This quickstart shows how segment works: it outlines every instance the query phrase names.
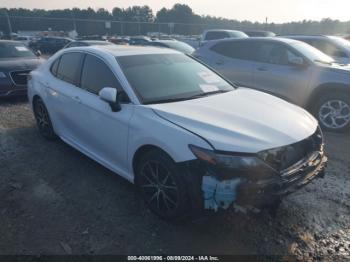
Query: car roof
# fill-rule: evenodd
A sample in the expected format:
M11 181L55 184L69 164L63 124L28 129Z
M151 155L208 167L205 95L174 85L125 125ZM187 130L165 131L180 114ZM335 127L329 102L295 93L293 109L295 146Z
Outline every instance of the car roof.
M206 32L210 32L214 31L217 32L215 31L230 32L243 32L239 30L222 29L210 29L205 31Z
M0 43L9 44L24 44L20 41L10 40L0 40Z
M305 39L313 38L315 39L326 38L329 36L325 35L283 35L278 37L294 38Z
M72 42L84 43L91 44L106 43L110 43L110 42L102 40L76 40L78 41L74 41Z
M175 39L156 39L151 42L168 43L171 42L169 43L174 42L182 42Z
M273 42L280 42L288 44L291 44L299 42L298 40L290 39L292 38L274 37L250 37L248 38L227 38L223 39L215 40L210 41L210 43L228 42L233 41L239 41L256 42L258 41L261 42L265 41L264 42L268 41Z
M64 39L72 41L74 41L74 40L68 37L64 37L50 36L45 36L40 39Z
M73 50L77 50L90 52L97 53L107 53L111 55L116 57L132 55L156 54L181 54L181 53L177 51L172 49L162 48L147 46L131 46L109 45L102 45L96 46L98 45L94 46L82 47L74 47L69 49Z

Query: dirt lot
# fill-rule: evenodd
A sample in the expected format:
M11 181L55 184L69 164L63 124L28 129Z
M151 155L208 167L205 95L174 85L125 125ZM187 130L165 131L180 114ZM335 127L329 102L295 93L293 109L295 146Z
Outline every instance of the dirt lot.
M286 198L273 219L266 211L258 215L246 216L242 214L229 213L221 214L183 225L172 225L160 220L147 210L137 196L132 185L62 142L46 142L37 132L30 108L24 99L1 99L0 105L0 254L178 254L293 254L304 257L329 259L328 255L336 255L338 259L346 260L350 256L350 134L326 134L327 151L330 159L326 177L313 182L308 186Z

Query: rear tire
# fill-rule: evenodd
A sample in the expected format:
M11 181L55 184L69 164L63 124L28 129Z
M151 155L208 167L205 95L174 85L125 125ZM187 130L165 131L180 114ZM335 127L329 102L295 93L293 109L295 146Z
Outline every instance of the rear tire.
M190 207L190 202L188 198L186 182L183 178L181 173L175 163L167 154L160 150L152 150L145 153L142 157L136 168L136 183L142 197L152 212L164 220L177 221L186 217Z
M34 114L38 128L40 133L45 139L49 140L53 140L57 139L57 137L54 131L50 117L46 107L42 100L38 97L34 102L33 104Z
M350 94L342 92L335 92L333 93L327 93L319 98L314 105L312 111L314 115L318 120L323 130L337 132L343 132L350 129Z

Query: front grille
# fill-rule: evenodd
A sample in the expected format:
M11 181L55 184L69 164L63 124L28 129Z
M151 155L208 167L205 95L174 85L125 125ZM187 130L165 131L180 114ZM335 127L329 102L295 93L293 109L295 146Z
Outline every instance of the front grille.
M29 75L30 71L31 70L24 70L22 71L15 71L10 73L11 78L14 84L17 85L27 85L27 76Z
M321 130L318 128L314 134L307 138L299 142L290 145L275 149L269 150L259 153L259 156L272 167L277 171L280 172L289 168L304 159L307 159L312 156L315 152L319 152L323 150L323 139Z

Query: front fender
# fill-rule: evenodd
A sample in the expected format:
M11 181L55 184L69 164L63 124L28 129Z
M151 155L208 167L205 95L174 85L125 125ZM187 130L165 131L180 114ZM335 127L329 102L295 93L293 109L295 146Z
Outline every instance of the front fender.
M130 173L133 173L133 158L137 150L143 146L148 145L157 147L165 151L176 163L192 160L196 158L190 150L188 146L190 143L208 149L212 149L210 145L205 140L194 134L156 115L152 110L144 106L140 106L135 109L134 115L130 122L128 150L128 160Z

